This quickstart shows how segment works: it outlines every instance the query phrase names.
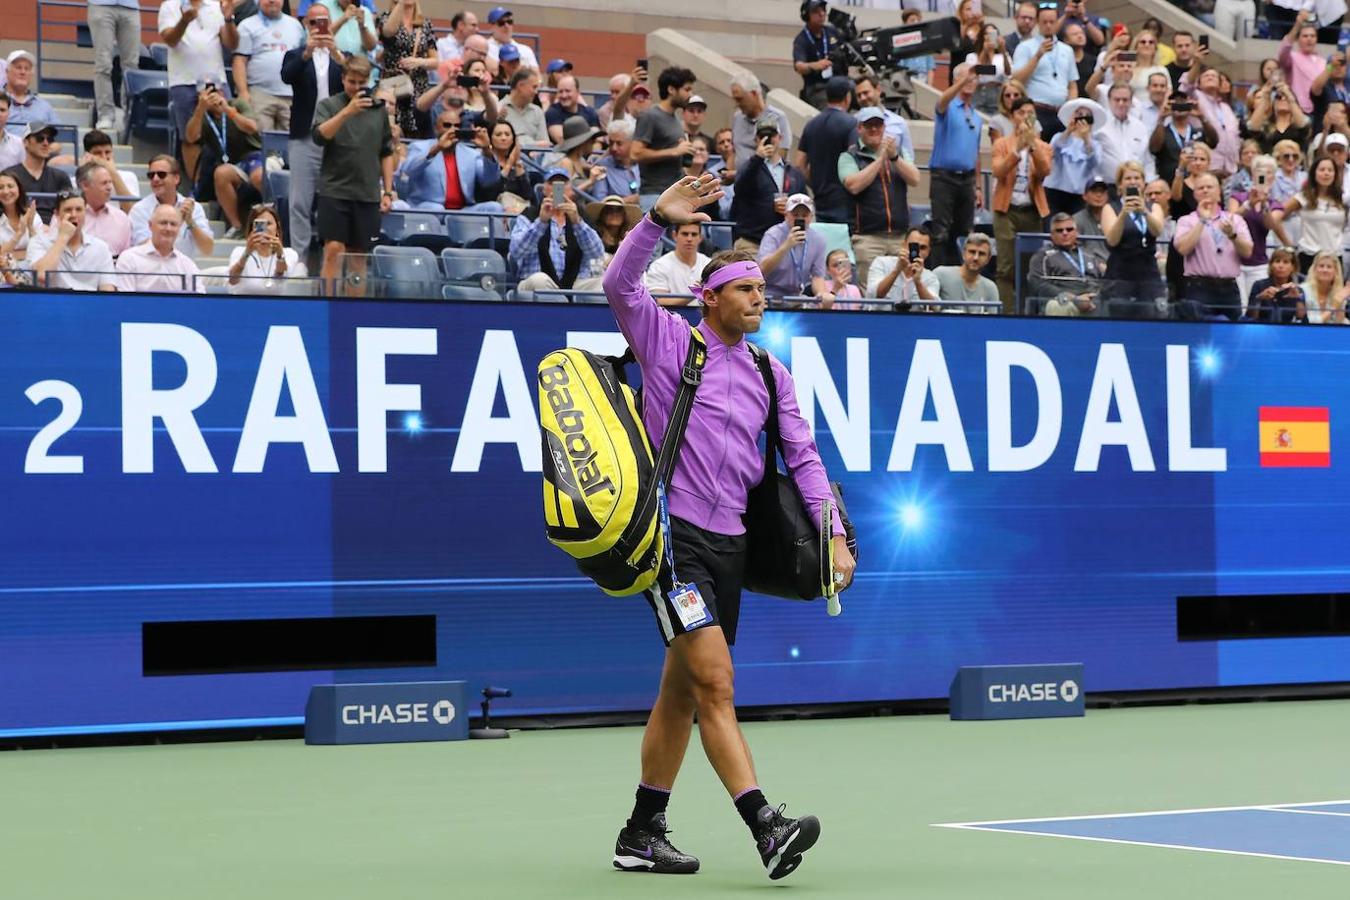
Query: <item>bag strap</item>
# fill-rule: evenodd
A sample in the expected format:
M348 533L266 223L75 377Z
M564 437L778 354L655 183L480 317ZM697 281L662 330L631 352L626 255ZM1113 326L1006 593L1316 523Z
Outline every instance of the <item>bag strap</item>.
M768 416L763 429L766 435L765 450L765 465L764 474L766 479L776 467L775 451L781 453L781 440L778 417L778 404L776 392L776 379L772 370L770 357L767 351L755 344L747 342L747 346L755 360L769 395L769 407Z
M691 327L691 338L685 360L681 370L681 380L672 407L671 414L663 434L655 468L656 479L661 484L668 485L691 412L696 390L701 382L702 372L707 356L707 346L702 334L695 328Z

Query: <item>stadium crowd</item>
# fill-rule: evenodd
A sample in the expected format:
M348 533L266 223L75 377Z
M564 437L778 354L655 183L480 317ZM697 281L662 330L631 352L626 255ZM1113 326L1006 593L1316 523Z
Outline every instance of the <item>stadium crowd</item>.
M353 283L397 214L461 212L493 217L515 291L594 291L620 241L669 185L686 175L715 174L725 190L710 218L731 223L724 245L756 253L775 301L823 307L1331 323L1346 322L1350 127L1346 50L1322 53L1309 11L1293 13L1274 57L1247 90L1211 63L1207 39L1148 20L1137 33L1088 14L1085 0L1019 3L1007 36L985 19L976 0L955 6L960 42L947 67L927 56L906 61L912 79L944 85L934 105L931 153L921 166L909 121L889 105L877 78L841 72L826 0L807 0L792 56L805 99L819 110L798 135L753 76L730 82L731 119L711 122L693 71L677 67L614 73L603 104L588 99L568 59L542 60L517 34L511 9L457 13L439 30L415 0L391 0L379 11L363 0L245 0L165 0L159 11L175 140L149 162L146 186L114 164L111 59L133 67L118 21L122 5L91 4L97 124L70 153L57 143L52 108L34 89L34 57L21 49L5 59L0 124L12 126L0 144L0 268L4 282L84 290L201 290L197 260L213 256L212 215L236 245L218 277L230 285L308 275ZM689 289L716 248L707 229L684 225L650 261L647 285L670 305L696 302ZM1199 18L1236 34L1225 0L1208 1ZM284 203L264 203L271 172L289 175ZM264 137L284 131L285 153L264 153ZM928 205L909 202L926 181Z

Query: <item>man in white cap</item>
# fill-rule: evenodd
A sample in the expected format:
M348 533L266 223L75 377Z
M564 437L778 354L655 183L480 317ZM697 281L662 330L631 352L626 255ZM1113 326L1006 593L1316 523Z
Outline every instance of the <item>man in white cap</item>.
M687 101L683 111L683 118L686 135L691 141L697 137L703 137L710 148L714 146L713 139L701 131L707 112L707 101L696 93Z
M51 104L39 96L32 89L35 61L33 56L27 50L19 49L10 53L7 58L7 80L6 92L11 98L9 124L24 124L36 120L50 122L55 119L55 112Z
M110 131L115 125L117 108L114 102L112 78L113 56L119 57L123 71L139 68L141 21L138 0L88 0L87 19L94 50L94 81L97 128Z
M792 296L810 296L833 303L834 297L826 265L827 245L825 238L811 229L814 219L814 205L810 197L802 192L788 196L784 220L765 231L759 247L758 262L766 284L766 296L776 299Z
M894 141L886 132L884 113L877 107L860 110L857 117L859 140L838 158L837 174L852 202L851 217L852 243L859 272L867 272L874 257L890 253L909 228L908 188L918 186L920 177L918 169L903 157Z

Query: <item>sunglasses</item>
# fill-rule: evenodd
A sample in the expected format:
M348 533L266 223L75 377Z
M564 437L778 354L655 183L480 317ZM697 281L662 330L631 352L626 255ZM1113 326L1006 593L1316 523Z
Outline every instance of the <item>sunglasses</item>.
M1076 227L1070 226L1068 227L1062 227L1053 229L1054 233L1071 233L1076 231Z
M1292 153L1279 154L1278 158L1283 160L1292 159L1298 159L1300 155Z
M513 18L509 17L504 17L499 19L497 24L500 26L510 26L514 24Z
M27 138L41 144L51 144L54 140L54 136L46 133L39 133L41 134L31 135Z

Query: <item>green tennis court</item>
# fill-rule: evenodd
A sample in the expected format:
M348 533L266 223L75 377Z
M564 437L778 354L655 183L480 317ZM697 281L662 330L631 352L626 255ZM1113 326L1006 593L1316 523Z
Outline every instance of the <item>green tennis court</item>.
M1090 710L1085 719L953 723L938 715L753 723L746 730L770 802L821 816L824 836L796 874L778 884L767 881L743 826L694 742L670 808L675 843L703 860L699 875L665 877L615 872L609 862L615 834L631 805L640 728L624 727L521 732L508 741L310 748L298 740L10 752L0 755L5 820L5 898L110 898L721 897L787 890L792 896L954 898L1244 898L1344 896L1347 871L1335 865L932 826L939 823L1093 815L1170 809L1314 803L1350 799L1344 752L1350 744L1350 702L1317 701Z

